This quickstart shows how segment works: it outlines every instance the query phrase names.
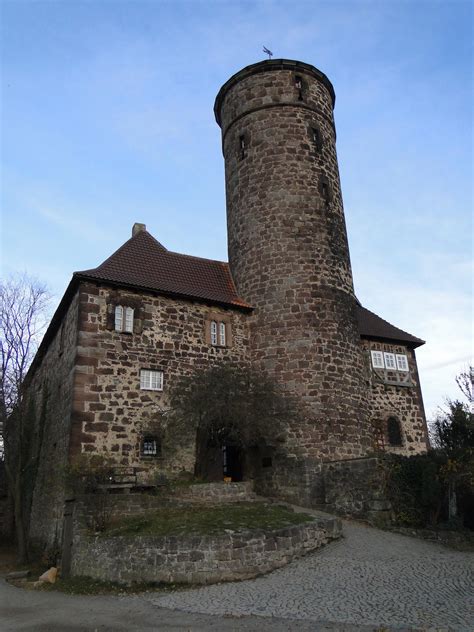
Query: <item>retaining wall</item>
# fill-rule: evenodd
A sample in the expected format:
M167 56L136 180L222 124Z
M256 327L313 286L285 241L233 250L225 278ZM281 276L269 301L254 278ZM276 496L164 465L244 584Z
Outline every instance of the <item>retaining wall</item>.
M87 535L83 532L76 533L73 544L72 575L89 577L128 584L136 582L168 582L202 584L252 578L280 567L300 556L317 549L331 540L341 536L341 522L337 519L320 517L311 522L269 532L259 530L215 536L133 536L106 537L98 535Z

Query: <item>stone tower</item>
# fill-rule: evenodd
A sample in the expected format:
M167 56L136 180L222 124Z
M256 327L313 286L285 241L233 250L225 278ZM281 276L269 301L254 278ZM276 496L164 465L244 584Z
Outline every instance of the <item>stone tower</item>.
M291 427L287 448L293 460L303 463L355 458L366 455L372 445L367 417L367 377L356 318L356 307L336 153L336 135L333 116L335 97L333 86L324 74L310 64L283 59L265 61L248 66L230 78L220 90L215 103L215 117L221 128L226 180L229 263L239 294L255 308L250 320L250 342L253 358L258 361L305 404L305 415Z

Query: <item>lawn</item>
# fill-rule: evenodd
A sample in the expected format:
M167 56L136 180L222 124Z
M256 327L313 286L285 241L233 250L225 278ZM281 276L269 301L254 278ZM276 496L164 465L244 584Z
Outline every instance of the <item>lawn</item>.
M164 506L161 510L142 516L124 519L114 523L110 528L103 532L102 536L125 536L148 535L160 536L177 535L217 535L229 532L237 532L256 529L273 530L310 521L312 517L306 514L296 513L290 508L280 505L256 502L208 506Z

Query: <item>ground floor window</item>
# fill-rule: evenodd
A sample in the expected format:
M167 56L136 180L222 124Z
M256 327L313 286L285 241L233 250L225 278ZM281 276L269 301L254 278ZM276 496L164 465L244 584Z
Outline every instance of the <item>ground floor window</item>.
M142 440L141 449L141 456L156 457L161 455L161 443L159 439L155 436L145 435Z

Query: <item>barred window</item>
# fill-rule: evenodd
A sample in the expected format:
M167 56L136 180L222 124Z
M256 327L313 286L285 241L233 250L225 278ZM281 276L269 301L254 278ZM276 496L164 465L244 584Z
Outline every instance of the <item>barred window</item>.
M155 436L147 435L143 437L141 448L141 456L156 457L161 455L161 441Z

